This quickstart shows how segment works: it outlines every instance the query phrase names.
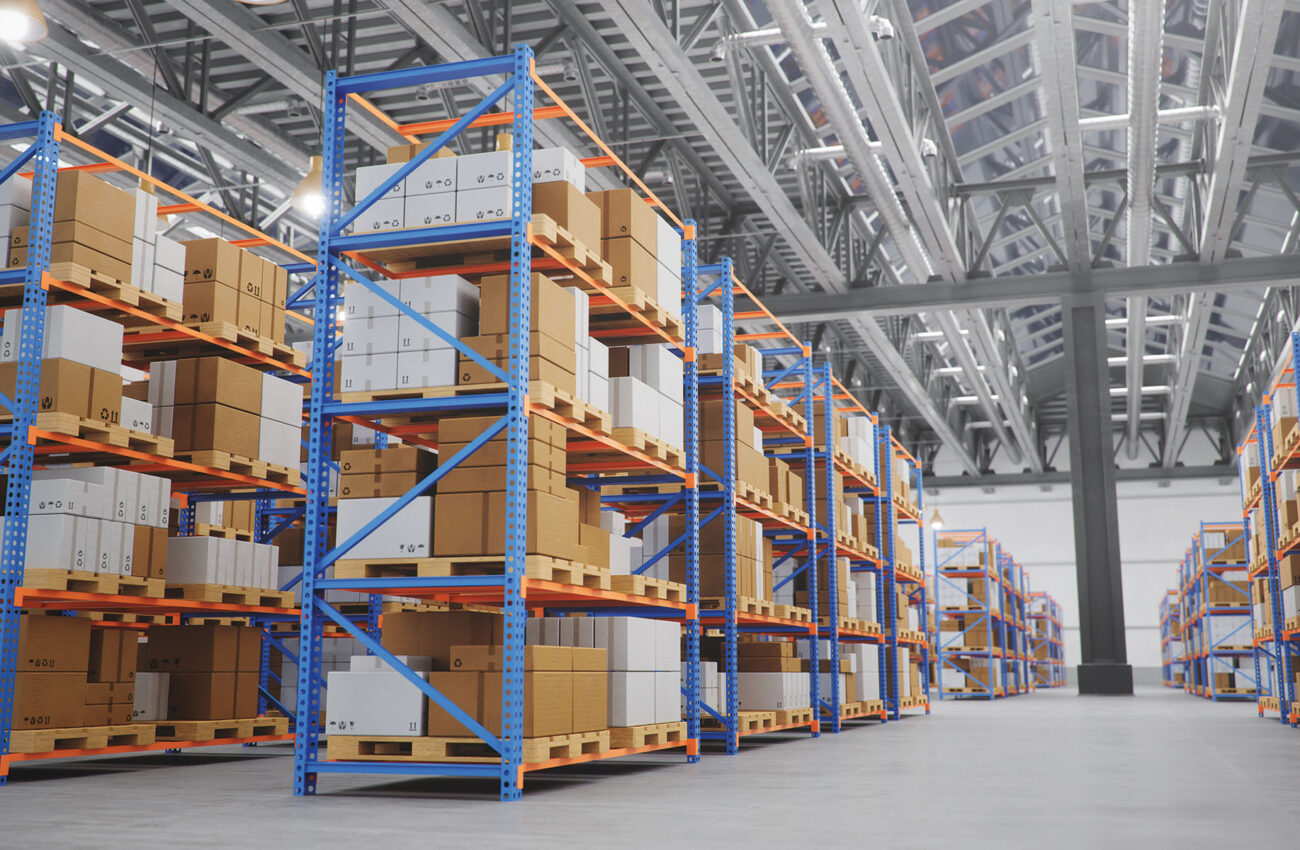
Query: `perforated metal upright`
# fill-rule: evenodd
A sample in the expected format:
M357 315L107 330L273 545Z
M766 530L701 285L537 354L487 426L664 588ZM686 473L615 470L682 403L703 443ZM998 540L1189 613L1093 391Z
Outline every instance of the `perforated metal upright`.
M27 545L28 517L35 442L29 438L29 430L35 426L45 330L46 290L42 284L50 263L59 145L55 132L56 118L51 112L42 112L37 121L0 126L0 141L33 138L27 150L0 172L0 184L13 179L23 167L32 162L33 177L31 227L26 267L0 271L0 283L23 283L23 320L19 340L15 394L12 399L0 395L0 404L12 414L12 423L0 427L0 432L7 433L9 444L0 454L0 461L7 465L6 515L0 559L0 763L5 761L10 749L14 704L20 610L17 604L17 591L23 580ZM7 783L7 770L0 770L0 784Z
M1292 725L1291 711L1295 701L1295 684L1293 676L1295 650L1287 639L1282 607L1278 556L1280 547L1277 514L1276 479L1273 468L1274 449L1272 440L1271 405L1266 403L1256 408L1255 447L1259 461L1261 487L1260 504L1264 527L1265 553L1265 576L1269 586L1271 601L1271 639L1253 641L1256 682L1260 683L1270 671L1276 675L1276 686L1270 688L1278 704L1279 722ZM1290 338L1293 370L1300 366L1300 334L1293 332ZM1248 511L1244 527L1248 529Z
M895 584L901 583L910 588L906 591L909 606L916 606L919 612L918 617L919 633L924 636L928 634L928 611L925 578L925 551L923 519L923 472L919 464L904 456L901 460L906 466L911 488L917 495L917 517L912 517L904 513L897 513L897 523L915 525L918 530L917 566L921 579L906 575L900 578L895 567ZM912 652L920 652L921 692L925 698L924 708L929 714L929 661L930 649L926 639L910 639L906 642ZM901 462L897 456L893 462Z
M884 636L880 661L881 693L888 719L899 720L901 709L897 663L899 640L897 624L896 563L896 543L897 509L893 501L894 485L893 464L895 460L891 430L888 425L877 429L877 460L879 467L880 493L879 502L884 512L878 527L882 580L878 601L882 618L881 623Z

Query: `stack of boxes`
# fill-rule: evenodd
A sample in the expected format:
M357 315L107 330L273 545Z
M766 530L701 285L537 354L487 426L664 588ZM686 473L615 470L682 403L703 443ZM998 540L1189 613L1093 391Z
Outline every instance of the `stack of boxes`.
M51 264L71 263L102 276L126 283L131 283L134 228L134 215L122 213L134 210L134 200L131 194L81 171L66 171L59 175L55 195L54 223L50 259ZM10 232L8 267L13 268L27 266L30 226L16 225ZM30 210L30 182L23 186L15 185L10 203L19 209L25 200Z
M681 316L681 238L674 228L656 214L634 189L618 189L588 193L588 197L600 207L601 233L601 256L612 265L615 286L633 286L646 294L674 317Z
M219 238L184 241L185 252L183 302L186 323L222 322L235 325L245 332L280 343L284 341L288 277L284 268Z
M1281 559L1278 566L1282 616L1285 623L1293 623L1300 615L1300 555L1291 554ZM1272 612L1271 603L1265 595L1268 583L1264 583L1264 592L1259 593L1259 603L1265 603L1268 607L1256 619L1256 627L1272 623Z
M170 481L111 467L80 467L33 470L28 521L28 545L25 570L41 569L162 578L166 576Z
M259 675L261 652L261 628L227 625L186 625L181 626L154 626L149 629L147 643L141 648L142 672L168 674L166 707L168 720L224 720L257 716ZM151 677L151 688L162 683L162 679ZM148 701L141 700L140 708L149 708Z
M635 428L675 448L684 446L683 381L683 363L666 345L643 345L610 349L610 409L614 428Z
M167 537L166 544L168 570L166 578L168 586L180 586L204 584L247 588L274 589L278 588L278 546L212 536Z
M302 386L218 356L153 363L148 384L132 384L134 395L144 395L153 408L153 417L159 434L173 438L177 453L220 451L240 458L261 460L281 468L297 469L301 453L302 425Z
M451 344L362 284L350 283L344 289L344 339L340 351L340 389L344 392L446 386L457 384L457 353ZM455 275L407 278L378 284L389 293L437 327L459 340L476 334L478 327L479 289L463 278Z
M736 516L735 523L736 596L772 602L774 579L771 541L764 537L761 524L746 517ZM720 520L701 526L699 533L699 580L701 597L725 597L725 524ZM655 533L652 541L650 525L643 533L645 541L644 550L647 557L686 533L685 517L675 516L662 525L656 524L660 529L666 524L666 531ZM669 573L667 578L675 582L686 583L686 557L683 551L674 550L668 557Z
M381 450L366 449L348 450L341 453L336 540L340 543L349 539L374 517L387 508L434 470L438 457L417 447L404 445ZM431 555L434 496L421 494L374 532L365 537L344 556L350 558L422 558Z
M796 656L794 641L746 641L737 644L738 664L738 689L740 709L748 711L796 710L810 708L810 675L803 660Z
M134 715L134 694L137 662L138 640L136 632L130 629L102 628L90 632L89 658L87 672L85 726L126 724L132 722Z
M90 621L86 619L24 613L20 618L12 722L14 730L86 726L86 703L91 633Z
M151 292L176 303L183 303L186 249L184 245L157 232L158 218L158 199L151 191L140 189L133 194L135 202L132 247L132 285L143 291Z
M121 325L65 305L47 307L37 413L57 412L112 425L121 424L123 381L121 376L123 331ZM24 309L6 312L3 333L0 337L0 390L12 398L15 391Z
M581 311L574 304L575 297L586 297L570 289L566 289L544 275L533 273L531 281L530 301L529 380L547 383L573 396L577 395L576 315ZM463 339L466 345L506 374L509 370L510 328L510 279L508 275L483 277L480 288L480 320L479 335ZM501 379L462 353L459 357L458 385L498 384Z
M754 426L754 411L746 405L738 402L734 405L735 433L734 452L736 481L760 492L767 492L770 485L769 463L761 448L761 433ZM720 476L724 469L724 416L722 399L702 401L700 405L700 463ZM710 480L706 475L704 480Z
M15 175L0 183L0 231L4 234L7 244L12 246L14 231L18 228L26 228L30 223L30 211L32 200L32 184L30 179L19 175Z

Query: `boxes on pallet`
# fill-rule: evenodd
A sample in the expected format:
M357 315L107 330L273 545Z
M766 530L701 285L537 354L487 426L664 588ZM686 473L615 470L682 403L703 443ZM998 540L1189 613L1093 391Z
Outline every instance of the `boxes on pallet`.
M809 674L801 672L742 672L738 673L738 686L740 709L745 710L768 711L773 710L794 710L810 708L810 687Z
M717 355L722 353L724 349L724 337L723 316L722 311L715 305L710 303L701 305L698 310L698 353L702 355L708 354Z
M118 323L66 305L57 305L46 308L42 359L62 359L84 364L98 370L118 374L122 363L123 326ZM17 360L24 309L7 312L0 341L0 361L11 362Z
M343 313L345 336L348 328L348 323L354 320L398 315L399 311L396 306L367 286L357 282L348 281L343 287L344 303ZM391 295L396 299L400 299L400 281L379 280L374 285Z
M421 496L414 499L384 523L362 539L344 555L349 558L427 558L431 551L433 516L433 496ZM396 498L369 498L365 499L341 499L338 504L336 540L341 543L348 540L381 513L396 502Z
M635 428L655 437L661 432L661 420L662 398L656 390L639 379L630 377L614 377L609 380L610 400L610 410L613 428Z
M374 391L392 389L397 386L398 356L395 351L391 353L377 354L364 354L342 357L339 362L340 388L342 392Z
M394 353L398 350L399 332L399 317L395 314L389 315L345 320L343 339L339 354L345 358L363 355L374 355Z
M171 673L139 671L135 675L133 707L131 718L132 722L164 721L169 719L167 713Z
M533 151L533 184L542 184L562 181L573 185L578 192L586 192L585 167L574 153L564 148L548 148Z
M326 710L327 734L417 736L425 734L425 695L402 674L395 672L330 671L327 675ZM427 673L415 673L418 678L427 679Z
M1251 646L1253 641L1252 634L1252 615L1225 615L1217 614L1209 616L1204 620L1206 641L1210 647L1231 646Z

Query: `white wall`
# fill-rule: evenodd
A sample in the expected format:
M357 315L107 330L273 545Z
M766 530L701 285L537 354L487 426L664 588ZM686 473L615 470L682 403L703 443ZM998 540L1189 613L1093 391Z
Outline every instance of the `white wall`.
M1200 521L1230 522L1240 518L1240 493L1235 477L1222 484L1215 479L1156 482L1119 482L1117 490L1128 660L1135 667L1159 667L1160 661L1158 606L1165 591L1175 586L1177 566ZM1080 661L1071 488L1067 485L998 487L990 494L977 487L948 488L935 493L927 488L925 499L927 519L932 508L938 507L946 529L986 528L990 536L999 540L1028 571L1032 590L1047 590L1063 607L1067 666L1071 668ZM933 537L927 538L927 571L933 571Z

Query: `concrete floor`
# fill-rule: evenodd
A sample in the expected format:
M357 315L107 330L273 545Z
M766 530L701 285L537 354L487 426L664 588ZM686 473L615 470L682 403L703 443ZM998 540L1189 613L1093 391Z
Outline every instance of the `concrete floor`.
M836 847L886 842L895 847L1016 847L1038 845L1077 847L1238 847L1267 838L1294 842L1300 831L1295 789L1300 775L1300 732L1258 719L1251 704L1210 704L1175 691L1147 688L1134 698L1080 698L1071 691L1041 692L994 703L940 702L932 715L882 727L864 726L813 741L792 737L748 740L740 757L715 756L689 766L676 757L657 756L531 775L522 802L499 805L492 787L465 788L450 782L420 779L385 781L379 777L326 777L319 798L295 799L289 794L290 762L285 747L67 762L15 768L8 788L0 788L0 847L165 847L356 846L359 838L370 847L640 847L703 844L719 847Z

